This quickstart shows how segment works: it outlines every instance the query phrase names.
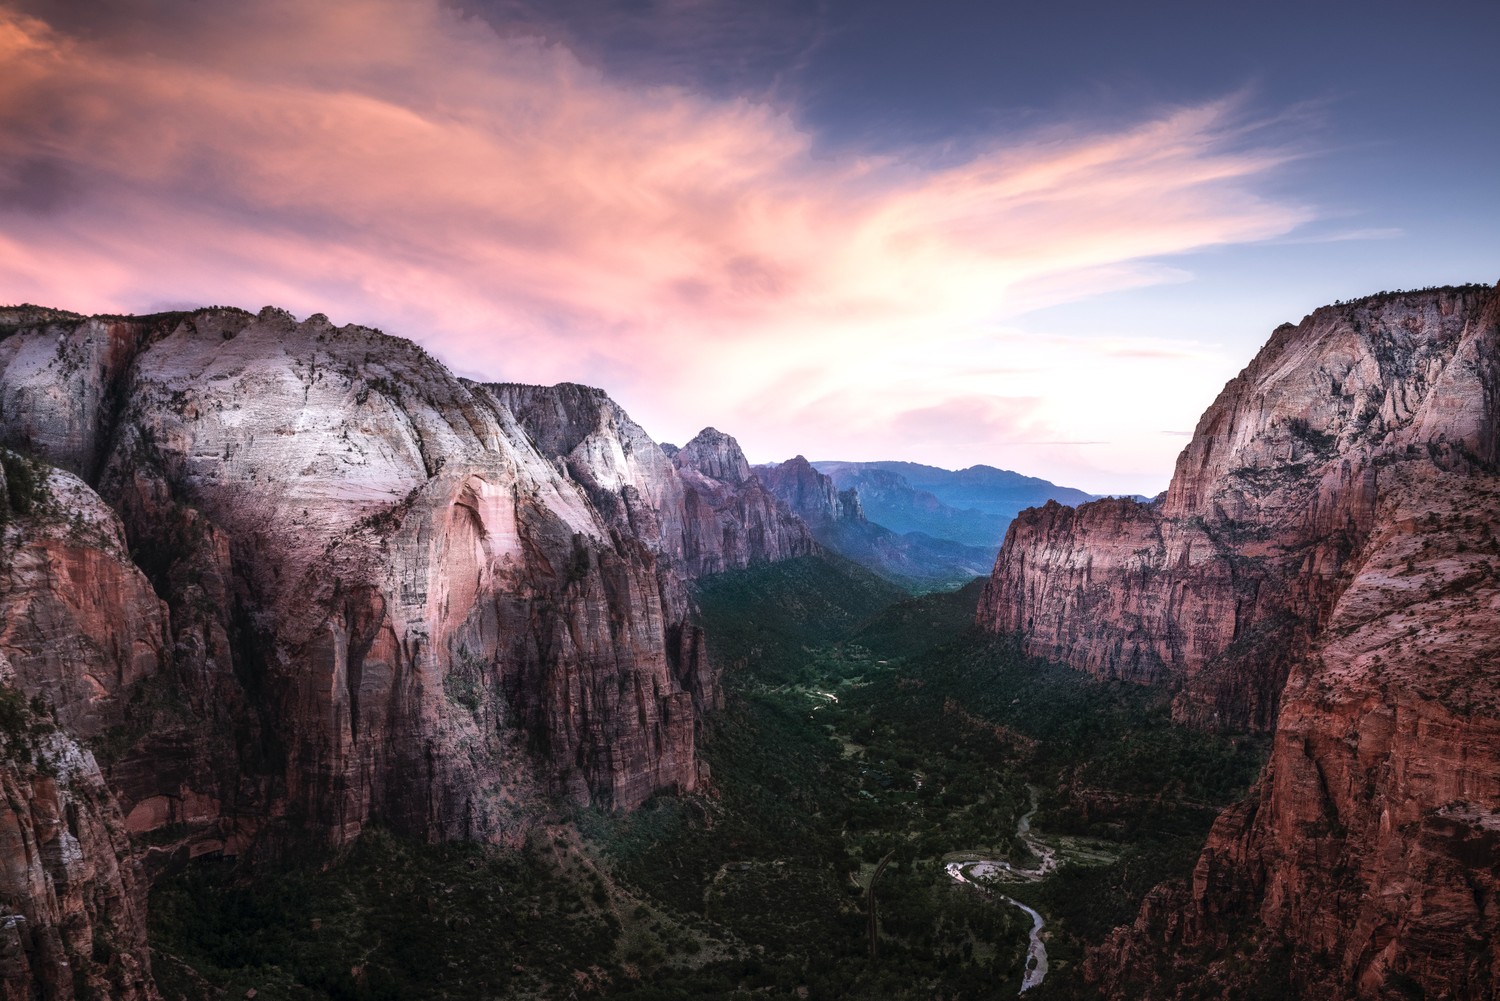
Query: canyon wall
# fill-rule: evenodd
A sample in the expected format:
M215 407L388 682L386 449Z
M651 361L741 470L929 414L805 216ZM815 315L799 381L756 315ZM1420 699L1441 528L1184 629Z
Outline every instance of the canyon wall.
M1161 886L1149 896L1138 919L1090 957L1087 972L1107 997L1216 997L1223 984L1275 973L1281 988L1306 996L1489 998L1500 975L1500 674L1500 538L1500 291L1470 287L1378 296L1316 311L1299 325L1284 325L1203 416L1164 496L1151 505L1105 500L1073 509L1052 505L1025 513L1009 532L980 609L980 624L1019 635L1028 651L1101 675L1177 686L1176 715L1191 723L1274 729L1271 757L1250 799L1219 817L1189 884Z
M92 318L30 307L0 310L0 443L11 447L5 465L35 484L24 510L9 511L0 586L0 700L15 699L52 747L0 763L10 814L0 811L1 981L11 996L71 997L75 984L108 985L113 997L151 996L142 892L154 872L201 853L275 852L304 838L338 845L373 823L428 839L520 840L551 797L630 809L657 792L698 788L697 723L721 696L690 609L690 577L813 551L809 530L751 476L734 440L710 429L672 459L599 390L482 384L458 379L409 341L268 308L258 315L220 308L142 318Z
M815 544L805 524L771 496L752 473L736 440L709 427L671 457L600 390L571 384L548 387L495 383L481 388L517 418L540 454L549 457L579 485L612 527L636 537L679 563L694 577L812 553Z
M103 996L132 1000L154 998L145 928L145 876L132 853L125 816L83 738L97 738L126 719L126 699L162 670L166 653L166 608L127 555L119 519L86 485L70 474L42 469L7 453L0 478L0 799L0 995L9 998Z
M1071 508L1053 503L1021 513L1008 533L978 615L981 626L1020 635L1027 652L1077 666L1097 676L1169 683L1179 687L1178 717L1195 723L1270 729L1291 659L1275 652L1300 649L1323 628L1375 523L1386 467L1411 461L1425 468L1482 468L1495 459L1495 430L1483 416L1492 405L1493 359L1485 356L1478 325L1492 293L1472 287L1388 296L1319 309L1298 325L1284 325L1205 413L1177 464L1168 492L1150 504L1112 498Z

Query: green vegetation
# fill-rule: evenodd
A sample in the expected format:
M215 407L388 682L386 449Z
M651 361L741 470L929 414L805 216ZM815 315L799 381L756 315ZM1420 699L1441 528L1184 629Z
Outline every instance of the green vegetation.
M810 558L707 579L697 593L713 657L725 667L726 707L707 722L701 745L714 782L703 796L658 798L629 814L565 810L520 849L420 845L383 833L367 834L344 853L284 872L247 872L223 863L200 864L158 885L151 907L158 968L168 997L237 997L252 986L261 998L325 999L618 996L645 999L753 997L864 998L989 998L1019 989L1030 920L995 895L951 881L942 865L955 852L1035 867L1034 849L1064 861L1055 874L1002 887L1046 915L1051 974L1029 998L1084 997L1077 979L1083 948L1131 917L1157 881L1187 873L1217 808L1243 795L1265 750L1258 742L1176 727L1164 693L1088 677L1020 655L1013 646L970 629L979 586L915 598L842 561ZM876 863L891 854L879 883L879 959L870 960L864 893ZM1018 820L1032 810L1033 838L1017 837Z
M786 681L810 675L805 663L807 650L832 645L850 636L882 610L907 597L907 592L852 562L832 555L823 557L806 557L720 575L700 582L698 595L713 654L726 668L726 683L733 688Z
M28 700L21 691L7 684L0 686L0 759L25 767L33 767L45 774L54 774L54 767L43 746L46 738L57 730L55 709L42 696L37 695Z
M0 471L3 475L4 490L0 490L0 524L4 524L12 515L25 517L33 514L46 498L47 467L38 461L0 447Z
M518 851L468 844L430 846L376 831L367 833L341 855L305 861L294 868L256 870L253 881L228 861L202 862L158 886L151 901L154 970L166 998L242 998L252 988L260 998L355 1001L492 998L540 993L544 986L593 982L598 959L607 963L621 923L593 897L594 884L583 861L540 835Z

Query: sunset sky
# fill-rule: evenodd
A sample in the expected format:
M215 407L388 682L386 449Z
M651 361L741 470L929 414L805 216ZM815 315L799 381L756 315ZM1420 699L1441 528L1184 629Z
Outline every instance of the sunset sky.
M320 313L416 339L462 375L494 381L585 382L606 388L659 440L682 442L710 423L737 436L752 459L906 459L953 467L985 462L1099 492L1158 492L1202 409L1277 325L1331 301L1390 288L1500 280L1500 3L912 3L907 0L540 2L130 0L0 3L0 302L36 302L84 312L143 312L216 303Z

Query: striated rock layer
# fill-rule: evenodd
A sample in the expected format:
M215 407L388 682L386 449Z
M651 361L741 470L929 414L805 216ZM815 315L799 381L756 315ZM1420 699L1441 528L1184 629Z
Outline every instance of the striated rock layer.
M569 384L552 387L499 384L481 387L514 415L537 449L579 486L613 529L633 535L698 576L811 553L815 545L806 525L772 496L753 475L735 438L709 427L671 457L600 390Z
M373 822L430 839L518 840L547 794L629 809L657 792L697 788L696 725L719 696L686 591L690 576L812 552L810 532L751 475L735 440L710 429L672 459L598 389L477 384L456 378L412 343L358 327L335 327L319 314L300 324L283 311L215 309L142 318L91 318L26 306L0 311L0 442L59 467L49 471L8 453L5 466L37 486L22 510L0 509L7 536L0 568L0 701L51 713L52 756L0 764L12 820L0 810L3 925L0 978L10 996L72 997L74 979L124 997L151 996L140 891L150 874L191 854L267 851L304 836L339 844ZM128 834L153 834L138 858L130 856Z
M127 999L154 999L145 924L145 878L131 854L126 820L95 759L74 735L98 736L125 716L121 698L161 671L165 640L165 607L126 554L118 518L78 478L65 473L27 467L35 482L24 510L13 510L0 475L0 816L0 995L9 998L100 996ZM17 474L18 457L6 453L4 465Z
M1494 356L1487 353L1482 319L1494 295L1481 287L1379 297L1316 311L1298 326L1284 325L1201 418L1192 441L1179 457L1169 491L1150 505L1113 498L1071 508L1053 503L1021 514L1008 534L978 615L981 625L1021 635L1028 652L1072 664L1097 676L1172 683L1183 688L1178 716L1194 722L1270 728L1290 658L1270 656L1274 650L1298 649L1324 628L1376 523L1377 507L1393 480L1391 466L1415 462L1422 469L1480 469L1494 461Z
M1317 311L1297 326L1284 325L1204 415L1164 497L1150 505L1108 500L1072 509L1052 505L1023 514L1008 536L981 608L981 624L1021 634L1028 649L1103 676L1170 682L1182 688L1175 710L1188 721L1274 727L1272 754L1251 799L1219 817L1189 884L1161 886L1149 896L1134 926L1121 929L1089 958L1088 973L1107 997L1213 996L1252 974L1302 996L1490 998L1500 980L1500 578L1500 291L1469 287L1382 296Z

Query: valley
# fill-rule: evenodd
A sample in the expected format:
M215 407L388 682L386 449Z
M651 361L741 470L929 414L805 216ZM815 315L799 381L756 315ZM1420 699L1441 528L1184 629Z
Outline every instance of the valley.
M7 997L341 1001L410 998L1160 998L1489 998L1500 967L1497 682L1500 535L1500 293L1482 285L1371 295L1283 325L1203 415L1165 494L1029 506L1011 521L989 575L972 573L975 546L893 531L867 518L860 498L801 457L753 470L733 436L706 427L682 447L660 445L601 389L462 380L412 342L270 307L93 317L30 306L0 309L0 980Z
M157 888L152 903L155 965L167 996L189 997L210 982L229 998L255 987L260 998L384 998L423 983L430 997L477 998L503 983L508 996L748 997L995 997L1021 992L1036 912L1044 916L1048 976L1027 998L1091 996L1080 982L1082 950L1129 916L1156 882L1185 875L1216 811L1247 789L1265 753L1263 739L1197 733L1172 723L1162 699L1127 685L1099 683L1025 657L971 629L977 586L910 599L861 568L835 558L807 557L704 579L698 594L712 649L726 665L726 705L703 742L714 791L689 797L660 797L625 815L589 809L558 813L521 849L427 846L372 832L320 865L248 884L228 870L209 878L190 868ZM982 857L1014 866L1017 879L973 877L982 887L960 885L949 876L956 860ZM880 926L877 961L870 961L864 896L878 861L891 859L876 888ZM358 941L367 957L357 976L343 962ZM281 921L318 929L308 937L280 932ZM392 900L417 900L418 910L392 913Z

